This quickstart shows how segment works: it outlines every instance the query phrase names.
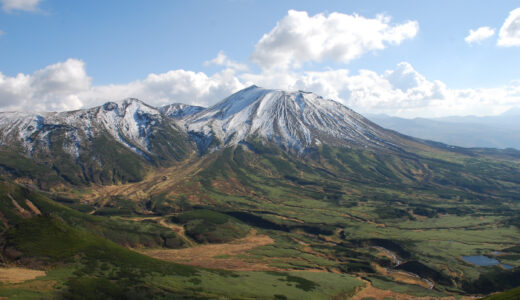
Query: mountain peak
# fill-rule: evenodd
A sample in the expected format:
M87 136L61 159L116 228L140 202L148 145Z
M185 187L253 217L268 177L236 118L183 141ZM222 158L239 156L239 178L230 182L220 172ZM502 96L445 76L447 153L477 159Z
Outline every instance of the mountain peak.
M128 107L135 106L137 110L138 109L142 107L149 109L147 110L153 109L151 110L156 110L156 108L151 106L140 100L136 98L127 98L117 101L111 101L107 102L102 105L103 110L108 111L118 110L119 111L125 111ZM96 110L96 107L92 108Z
M282 102L293 101L299 102L298 107L302 104L300 100L306 95L305 97L326 101L333 101L331 100L326 100L321 97L310 92L298 91L290 91L278 89L268 89L253 85L235 93L208 109L210 111L219 112L218 117L225 118L235 114L243 110L256 103L271 103L267 106ZM263 104L260 108L266 108ZM300 109L304 109L301 106Z
M157 126L166 126L164 130L177 130L177 125L184 126L185 130L199 146L199 150L205 151L212 147L216 148L245 143L258 138L264 141L275 143L285 149L300 152L323 143L331 145L366 148L396 148L400 143L396 135L376 125L338 102L325 98L310 92L267 89L253 85L231 95L209 108L177 103L155 108L135 98L129 98L87 109L59 113L29 114L5 113L0 115L0 143L4 143L8 140L21 141L27 153L32 153L35 145L44 145L49 150L48 136L52 132L64 132L68 141L65 151L78 158L83 140L90 140L94 137L107 133L120 143L145 158L153 152L150 142L150 137Z
M204 107L192 105L181 103L172 103L174 104L170 104L160 107L159 110L161 112L169 117L176 119L180 119L194 114L199 112L205 109Z
M335 101L327 99L310 92L266 89L254 85L235 93L210 108L188 117L184 120L187 131L210 140L215 139L219 140L222 146L244 142L253 137L259 137L265 140L277 143L287 149L302 151L307 148L325 142L331 144L338 144L363 147L388 147L393 144L385 139L388 132L374 124L345 106Z
M42 151L49 151L54 145L50 141L52 136L63 135L65 152L77 158L83 145L97 137L107 133L120 143L134 152L146 158L151 152L149 140L150 133L162 120L161 113L155 108L135 98L128 98L119 101L107 102L100 106L72 111L60 112L50 112L37 114L21 113L0 114L0 144L21 143L21 145L30 156L37 148Z

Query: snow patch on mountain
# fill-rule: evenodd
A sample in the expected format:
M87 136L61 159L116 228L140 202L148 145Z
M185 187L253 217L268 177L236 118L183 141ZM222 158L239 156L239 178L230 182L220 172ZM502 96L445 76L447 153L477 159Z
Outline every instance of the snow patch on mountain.
M31 113L5 112L0 113L0 145L21 145L25 154L31 156L36 151L49 151L58 141L65 152L78 159L84 149L90 149L90 141L107 132L114 140L147 159L154 154L150 142L150 137L155 129L165 129L159 126L172 126L178 129L184 129L202 152L228 146L243 143L253 138L258 138L279 144L282 148L303 151L310 147L323 144L368 148L395 148L394 135L371 122L338 102L308 92L265 89L255 86L251 86L228 97L212 107L206 108L177 103L157 108L150 106L139 100L131 98L115 102L108 102L101 106L92 108L66 112Z
M159 111L166 115L175 119L180 119L197 113L205 109L205 108L200 106L196 106L180 103L173 103L175 104L171 104L163 106L159 108Z
M264 89L256 86L252 86L232 95L215 105L183 119L184 125L188 133L218 138L224 146L236 144L246 141L251 137L259 137L279 143L283 147L300 151L311 146L323 143L365 147L395 147L392 143L386 140L386 131L338 102L307 92L299 91L291 92L280 90Z
M139 154L145 157L150 150L148 137L153 127L161 121L162 116L159 110L136 99L126 99L118 102L108 102L101 106L88 109L57 113L53 112L36 114L13 112L6 112L0 113L0 144L3 145L18 142L22 145L26 153L31 155L37 147L41 149L49 150L51 146L51 134L59 134L63 136L64 150L74 157L79 157L81 145L104 132L106 132L119 142Z

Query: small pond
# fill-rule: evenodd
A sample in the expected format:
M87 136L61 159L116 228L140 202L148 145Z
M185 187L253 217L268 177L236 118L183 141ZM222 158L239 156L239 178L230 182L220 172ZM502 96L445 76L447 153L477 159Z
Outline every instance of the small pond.
M487 266L500 265L506 269L510 269L513 267L505 264L501 264L497 259L488 257L489 256L481 255L475 255L473 256L462 256L462 257L466 262L480 266Z

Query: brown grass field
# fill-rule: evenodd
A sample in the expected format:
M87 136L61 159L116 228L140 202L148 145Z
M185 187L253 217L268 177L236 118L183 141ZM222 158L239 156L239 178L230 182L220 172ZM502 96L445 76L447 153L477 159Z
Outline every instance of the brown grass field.
M234 241L230 243L202 245L183 249L137 249L138 252L159 259L179 263L210 268L230 270L250 271L255 270L270 270L274 269L263 263L251 262L241 259L233 257L259 246L268 245L274 243L273 239L266 235L259 235L253 229L248 236Z
M25 281L34 279L40 276L45 276L46 274L44 271L13 267L14 268L0 268L0 282L5 283L20 283Z

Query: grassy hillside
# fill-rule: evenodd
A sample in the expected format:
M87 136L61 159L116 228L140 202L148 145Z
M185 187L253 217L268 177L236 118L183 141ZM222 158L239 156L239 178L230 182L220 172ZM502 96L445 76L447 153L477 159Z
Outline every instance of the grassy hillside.
M14 226L28 217L32 217L38 215L49 215L60 219L72 226L86 230L109 239L122 245L137 247L142 246L155 247L160 246L164 247L177 248L184 246L184 242L172 231L158 225L152 223L146 224L135 224L134 222L112 218L104 218L83 213L58 203L51 199L39 193L20 186L7 181L0 181L0 198L4 200L0 203L0 213L2 217L4 229ZM34 206L38 209L39 213L35 213L30 206ZM21 213L17 207L18 206L25 212Z
M239 273L208 270L159 261L131 251L89 233L75 229L54 218L40 216L23 221L6 233L4 242L9 254L7 258L23 263L50 269L48 277L39 278L35 281L55 281L54 286L61 286L58 290L47 291L33 288L22 292L16 291L16 287L0 286L0 296L22 296L33 291L35 297L51 297L71 299L167 299L173 298L186 299L212 299L216 297L235 297L239 298L263 295L263 297L294 298L304 295L323 299L344 292L352 292L355 287L361 285L359 281L349 276L331 275L324 278L293 273L273 273L259 272ZM331 279L335 284L331 290ZM57 279L55 273L61 273Z
M75 142L68 139L66 129L58 127L48 132L44 130L36 132L33 138L37 142L39 135L46 135L45 140L49 143L48 148L35 141L34 150L29 153L18 143L0 146L0 170L4 175L8 175L12 178L24 178L45 191L67 183L76 186L87 185L91 183L109 184L141 181L151 167L167 166L187 158L194 150L194 145L168 120L164 120L153 129L148 138L149 149L141 149L136 145L129 145L137 150L133 151L117 141L106 132L90 137L83 136L81 142ZM73 157L64 150L72 145L78 149L79 157Z
M483 298L485 300L511 300L520 299L520 287L518 287L513 289L505 291L506 292L499 293Z
M491 293L519 286L520 248L520 163L515 152L434 147L413 148L408 152L377 152L368 150L321 146L299 155L286 152L274 145L252 140L246 144L204 155L200 159L157 169L138 181L111 185L69 186L66 192L43 194L6 181L0 184L1 208L4 232L4 259L10 263L55 270L73 268L72 274L60 279L63 289L51 288L52 293L67 295L101 292L107 297L133 294L159 298L174 295L188 298L221 297L282 299L323 298L384 291L391 297L402 295L441 297ZM485 255L513 268L508 269L498 266L477 266L463 260L462 256ZM185 267L194 274L179 274L172 270L183 269L171 261L185 264L214 266L228 270L212 271L196 267ZM162 267L156 267L157 261L120 246L136 248L145 253L150 250L167 260ZM199 258L187 256L180 249L193 246L193 253L203 253ZM201 252L227 248L234 249L214 256ZM29 236L48 236L57 231L56 237L30 240ZM25 198L42 212L38 217ZM22 213L10 198L14 199L27 213ZM129 284L135 280L139 283L135 288ZM265 242L255 244L255 237ZM367 289L354 290L363 284ZM210 263L200 260L207 256Z
M209 210L193 210L176 215L172 219L173 222L181 224L186 229L186 234L199 243L225 243L244 236L248 233L249 228L237 220L227 215L217 212Z
M397 271L411 272L433 283L434 290L446 293L487 293L491 291L478 287L483 278L503 278L492 285L492 290L502 290L520 283L514 270L504 270L497 267L479 267L463 261L460 256L485 254L492 257L495 251L503 251L498 258L501 262L514 266L520 266L520 258L506 249L518 244L519 232L517 217L520 207L520 169L518 161L501 153L457 152L447 151L404 153L399 154L345 149L323 146L299 158L281 151L277 147L253 142L247 147L228 148L207 159L203 169L189 180L175 186L176 191L168 195L173 199L186 198L201 206L228 214L253 227L268 231L270 236L288 239L288 242L262 247L252 252L257 257L273 256L271 266L291 268L313 268L317 266L367 276L382 287L389 288L388 284L381 285L380 276L393 283L400 275ZM381 247L394 253L403 264L393 272L382 274L378 267L393 267L390 257L380 252ZM303 255L307 256L306 262L292 260ZM308 244L312 250L301 247L298 243Z
M4 267L20 266L47 271L47 275L22 283L0 283L0 297L9 297L9 299L32 299L51 298L62 299L202 299L255 297L261 295L262 298L293 299L310 296L319 300L346 293L353 293L355 288L363 284L352 276L332 274L321 276L313 276L309 274L266 272L235 272L197 268L153 259L123 247L101 236L103 231L95 227L102 224L97 222L110 222L104 218L89 216L62 206L43 196L8 182L2 182L2 219L4 226L0 241L2 251L1 260ZM231 218L221 214L202 211L178 216L181 221L203 220L216 224L239 223ZM118 220L102 226L112 226L123 221ZM145 236L153 234L149 230L141 233ZM22 206L24 199L29 200Z

